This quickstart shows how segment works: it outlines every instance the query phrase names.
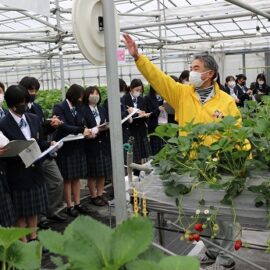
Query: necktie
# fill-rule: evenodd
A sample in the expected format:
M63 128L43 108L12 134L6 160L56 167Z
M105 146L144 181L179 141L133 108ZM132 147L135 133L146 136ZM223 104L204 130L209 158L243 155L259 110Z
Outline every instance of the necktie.
M1 109L0 110L0 119L2 119L5 115L4 111Z
M27 127L27 125L26 121L22 118L19 123L19 126L21 129Z
M74 118L77 114L77 112L75 107L74 107L70 109L73 116Z
M97 109L96 108L92 111L94 116L96 119L99 115L99 113Z
M133 103L137 103L137 99L136 98L132 98Z

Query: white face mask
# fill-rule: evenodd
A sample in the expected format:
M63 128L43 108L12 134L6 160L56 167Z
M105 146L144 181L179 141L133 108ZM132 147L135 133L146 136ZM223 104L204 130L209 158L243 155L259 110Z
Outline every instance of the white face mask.
M137 91L133 91L135 92L132 92L132 96L136 98L140 96L141 94L141 93Z
M202 86L202 85L207 79L206 80L202 80L201 77L201 75L209 71L206 71L202 73L195 71L190 71L189 79L189 83L195 86L195 87L199 87Z
M264 83L264 81L260 80L258 80L258 84L261 85L265 84Z
M235 81L230 81L227 83L229 87L234 88L236 84Z
M99 101L100 98L99 95L89 95L89 104L92 105L96 105Z
M4 100L4 94L0 94L0 106L1 106Z

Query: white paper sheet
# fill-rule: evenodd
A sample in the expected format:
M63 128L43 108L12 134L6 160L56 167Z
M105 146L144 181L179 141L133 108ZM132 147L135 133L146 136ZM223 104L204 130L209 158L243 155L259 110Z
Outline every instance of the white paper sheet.
M131 113L125 117L125 118L121 120L121 124L125 123L128 119L129 119L140 110L136 108L134 108L132 112L133 113Z

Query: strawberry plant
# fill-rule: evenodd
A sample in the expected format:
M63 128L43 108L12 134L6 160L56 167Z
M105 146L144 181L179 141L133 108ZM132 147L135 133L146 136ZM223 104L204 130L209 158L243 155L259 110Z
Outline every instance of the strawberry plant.
M151 247L153 239L153 230L151 221L148 218L136 217L123 222L114 229L112 229L89 217L80 216L68 226L63 234L52 231L41 231L38 235L41 243L53 253L52 259L57 269L70 269L113 270L140 270L147 269L163 270L167 269L190 270L195 270L199 269L199 263L195 258L175 256L169 257Z

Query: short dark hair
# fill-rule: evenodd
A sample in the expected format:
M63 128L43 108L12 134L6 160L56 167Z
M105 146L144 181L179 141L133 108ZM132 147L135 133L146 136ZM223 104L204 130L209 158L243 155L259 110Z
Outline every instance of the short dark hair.
M5 86L1 81L0 84L0 89L1 87L4 92L5 92Z
M236 80L237 82L242 79L245 80L247 80L247 76L246 78L245 74L240 74L236 75Z
M142 93L144 90L144 86L141 80L139 79L133 79L130 84L130 90L132 90L132 89L137 87L142 86Z
M266 78L264 74L262 73L261 73L257 75L256 81L259 79L264 80L264 82L266 82Z
M96 104L99 105L101 101L101 94L99 88L96 86L90 86L86 88L83 101L84 103L84 104L88 105L89 103L89 98L90 94L92 94L96 91L98 92L100 99L99 97L99 102Z
M123 79L119 78L119 90L120 92L124 92L127 93L128 91L128 87L126 83Z
M24 76L26 77L23 77L19 83L21 85L27 89L28 90L32 90L34 89L38 91L40 87L40 84L38 80L34 77Z
M189 77L190 71L189 70L186 70L182 71L179 77L178 81L181 83L184 81L182 80L185 80L189 81Z
M12 85L7 88L7 89L4 96L6 103L9 108L11 108L22 103L26 103L27 96L28 92L23 86L19 85Z
M156 90L151 86L153 85L150 85L149 90L149 96L150 96L154 97L156 94Z
M75 105L80 98L84 96L84 88L81 86L77 84L72 84L69 88L66 93L66 99L67 99L73 104L71 105Z
M194 60L198 60L204 63L204 67L208 70L210 70L214 71L214 75L212 79L214 79L218 74L218 65L216 61L213 56L212 56L208 54L203 54L201 55L196 55L194 58Z
M234 76L230 75L226 77L225 82L228 83L229 81L234 80L235 82L235 80Z

